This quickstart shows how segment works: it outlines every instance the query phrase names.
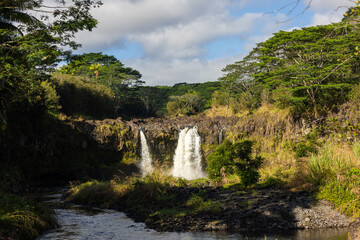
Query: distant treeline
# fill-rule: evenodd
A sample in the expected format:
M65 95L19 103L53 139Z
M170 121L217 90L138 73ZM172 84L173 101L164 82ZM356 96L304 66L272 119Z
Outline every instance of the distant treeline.
M88 53L81 55L76 55L71 57L68 64L65 65L53 75L51 81L59 98L58 105L58 109L67 115L72 115L83 116L89 118L115 118L120 116L125 118L138 117L159 117L167 115L176 115L183 114L187 115L199 113L210 107L213 92L220 89L222 83L218 82L210 82L189 84L185 82L176 84L172 87L168 86L143 86L144 82L140 80L141 74L137 71L124 66L122 63L112 56L105 55L101 53Z

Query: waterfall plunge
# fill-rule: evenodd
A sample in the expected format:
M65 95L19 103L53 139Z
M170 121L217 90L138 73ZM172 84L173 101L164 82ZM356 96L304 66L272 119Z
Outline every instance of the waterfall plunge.
M175 152L174 161L174 167L173 165L172 175L176 177L181 177L190 180L206 177L206 174L202 171L201 158L202 160L201 153L201 139L197 131L197 127L190 128L186 127L180 131L179 135L178 144Z
M145 176L149 174L153 169L152 164L152 160L150 154L149 149L146 138L142 130L140 128L141 151L141 158L140 169L143 176Z

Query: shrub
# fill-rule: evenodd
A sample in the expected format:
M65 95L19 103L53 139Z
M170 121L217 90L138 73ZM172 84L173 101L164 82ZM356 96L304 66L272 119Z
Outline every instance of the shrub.
M59 97L56 91L54 86L46 80L47 81L42 81L40 84L43 89L45 96L45 102L48 107L49 110L57 110L60 108L59 103Z
M56 221L52 214L54 212L38 204L33 204L27 201L20 197L14 195L4 194L0 193L0 239L20 239L24 240L29 239L33 239L39 236L43 232L57 225Z
M208 157L208 165L207 169L210 178L216 181L220 181L225 175L231 174L235 174L239 176L243 185L247 187L257 182L259 178L259 174L258 170L260 166L263 161L262 157L258 156L252 157L252 147L254 143L252 141L246 140L241 141L234 143L234 144L227 140L225 140L222 144L215 149Z
M170 115L177 115L182 114L189 115L194 114L199 112L201 107L201 102L202 100L200 96L197 92L193 91L189 91L189 92L180 96L170 96L170 100L167 105L167 110Z
M343 174L336 177L330 178L325 185L321 187L318 196L319 199L326 199L330 201L333 205L347 215L356 218L360 217L360 169L356 168L352 168Z

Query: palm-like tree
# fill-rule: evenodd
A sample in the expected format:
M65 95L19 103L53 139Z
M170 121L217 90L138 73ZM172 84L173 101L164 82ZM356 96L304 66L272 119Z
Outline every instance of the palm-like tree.
M33 16L26 12L27 11L36 8L40 7L39 2L35 0L0 0L0 29L5 29L17 32L17 33L22 35L22 33L18 26L18 24L32 25L40 21Z

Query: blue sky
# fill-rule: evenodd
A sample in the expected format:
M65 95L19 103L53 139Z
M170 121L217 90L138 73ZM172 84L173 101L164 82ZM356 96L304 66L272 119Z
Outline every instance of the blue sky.
M137 69L142 73L146 85L171 85L181 82L193 83L198 82L215 81L223 74L221 70L225 66L241 59L254 47L256 43L264 41L277 31L331 23L339 21L348 6L354 5L353 0L312 0L310 8L301 14L311 0L299 0L299 4L295 7L296 0L134 0L103 0L104 5L100 8L93 10L93 16L99 20L98 28L90 32L83 32L77 35L76 40L84 46L76 53L91 52L102 52L116 57L127 66Z

